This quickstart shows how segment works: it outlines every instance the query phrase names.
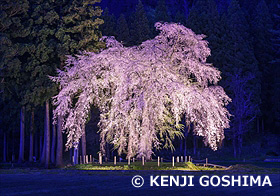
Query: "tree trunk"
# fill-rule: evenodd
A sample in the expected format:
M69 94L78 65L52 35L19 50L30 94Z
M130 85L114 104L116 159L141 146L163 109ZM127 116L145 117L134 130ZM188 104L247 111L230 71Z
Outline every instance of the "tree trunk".
M257 133L260 133L260 125L259 120L260 122L259 116L256 121L257 121Z
M58 117L57 130L57 138L56 155L56 167L62 167L63 165L63 146L62 129L62 123L61 119L62 120L60 116Z
M243 140L242 135L239 135L238 140L238 158L242 157L241 156L242 150Z
M4 144L3 149L3 162L6 162L7 160L7 145L6 138L6 134L4 131L4 136L3 140L4 138L3 146Z
M187 155L187 149L186 138L183 138L184 146L184 152L183 150L184 154L184 157L188 156Z
M39 137L41 138L39 140L40 144L39 155L40 159L41 159L43 151L43 137L41 132Z
M49 102L47 99L46 104L46 111L45 118L46 116L45 123L45 134L46 138L45 142L46 140L45 147L45 157L46 155L45 162L45 168L49 168L50 154L50 126L49 122L50 124L49 115Z
M184 139L182 139L184 138L180 139L180 152L184 151L183 150L183 143Z
M74 149L74 165L78 164L78 147L77 147L75 148Z
M262 127L261 132L264 133L264 122L263 117L261 123L262 121L261 125L262 123Z
M110 160L110 147L109 143L106 143L106 156L107 160Z
M12 163L16 162L15 161L15 139L14 134L15 130L13 128L12 133Z
M70 161L72 165L73 163L73 156L74 156L73 152L73 148L72 148L70 150L69 148Z
M242 145L242 137L244 133L243 126L241 125L243 125L241 120L239 120L238 126L238 130L237 145L237 154L239 159L241 155Z
M82 135L81 140L82 153L82 157L83 163L85 163L86 149L86 136L85 129L85 125L83 125L83 130L84 134Z
M40 161L43 165L45 162L45 158L46 158L45 154L47 153L45 153L46 147L45 143L46 145L46 133L44 129L44 138L42 139L41 140L41 149L42 147L41 152L41 156ZM41 134L41 138L43 137Z
M32 108L31 114L30 129L30 142L29 157L29 162L33 162L33 145L34 129L34 109Z
M196 155L197 145L197 137L198 136L194 135L193 140L193 151L194 155Z
M52 140L51 155L51 163L54 164L55 164L55 154L56 140L56 125L53 125L52 128Z
M186 124L183 125L185 125L184 136L184 157L188 156L187 155L187 141L188 133L190 129L190 126L186 126Z
M234 156L235 159L237 157L237 153L236 144L236 137L234 134L233 138L233 142L232 140L233 144Z
M25 121L25 107L23 106L21 107L20 118L20 144L19 155L18 162L21 163L24 161L24 137Z
M38 136L37 132L34 136L34 144L35 142L34 147L34 155L36 159L37 160L39 153L38 154L39 148L38 142L39 144L38 140L39 139Z

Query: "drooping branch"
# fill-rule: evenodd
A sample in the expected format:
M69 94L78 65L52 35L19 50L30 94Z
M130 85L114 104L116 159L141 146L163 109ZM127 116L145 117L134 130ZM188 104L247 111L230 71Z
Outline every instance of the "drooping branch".
M172 23L156 23L156 27L161 33L153 39L144 42L139 46L125 47L112 37L103 37L108 47L99 53L84 52L80 55L68 57L66 71L58 71L58 77L52 77L53 81L59 83L61 89L58 95L54 97L54 103L57 107L54 112L54 117L64 116L63 127L68 135L67 146L72 148L72 144L77 143L83 133L81 128L85 122L92 104L96 105L101 113L99 122L101 141L101 151L107 142L112 143L120 154L125 153L129 156L140 156L151 157L154 148L173 147L171 142L175 136L182 137L181 117L185 114L187 124L196 124L194 133L204 137L205 143L215 150L224 137L224 129L229 127L229 114L225 107L230 100L221 87L216 84L220 79L220 72L210 64L206 63L206 59L211 54L203 35L197 35L192 31L184 26Z

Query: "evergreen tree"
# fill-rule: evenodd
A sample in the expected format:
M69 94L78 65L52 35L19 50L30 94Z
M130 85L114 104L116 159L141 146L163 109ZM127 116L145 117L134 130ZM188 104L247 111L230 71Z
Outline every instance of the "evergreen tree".
M254 12L251 20L252 22L252 31L254 38L254 45L255 55L257 59L260 64L260 68L261 72L266 72L269 71L264 69L269 69L267 65L271 61L272 57L272 46L271 39L272 33L268 30L272 29L272 20L271 15L265 1L261 0L258 4Z
M168 22L169 20L169 18L167 9L165 0L158 0L156 9L155 10L155 18L156 22L160 22L160 21L164 22Z
M216 0L217 6L217 8L220 14L224 14L226 12L230 2L230 0Z
M280 125L280 102L279 104L280 96L280 3L278 3L276 7L275 11L273 15L274 22L273 29L271 30L273 37L272 35L272 40L274 48L274 57L271 63L272 67L273 74L272 75L273 80L271 81L272 83L271 103L269 104L273 105L272 110L273 127L272 125L273 132L274 131L279 133Z
M101 16L102 10L98 7L93 6L96 2L100 2L100 0L77 0L75 1L64 1L63 8L60 12L60 16L62 16L59 27L55 35L59 41L58 42L58 47L59 51L58 55L61 60L60 68L62 68L62 65L65 59L65 54L76 54L81 51L96 52L101 48L105 47L104 43L100 42L99 40L101 37L101 32L98 27L103 24L103 20L99 18ZM58 117L57 126L57 147L56 162L56 166L61 167L62 165L62 132L62 121L61 117ZM57 8L60 7L59 2L57 2Z
M24 94L24 103L36 106L43 105L56 91L56 89L52 82L49 80L48 75L54 75L59 59L57 56L57 41L54 36L59 20L59 14L53 10L53 5L51 0L45 0L35 1L30 0L30 19L32 22L31 32L28 37L28 41L33 44L29 48L29 55L26 64L26 70L30 76L30 80L28 84L29 88L27 88Z
M185 26L186 25L186 21L187 19L184 14L180 11L177 11L176 15L175 16L174 21L177 23L179 23Z
M237 1L238 0L232 0L225 19L226 23L226 33L223 38L224 46L221 60L222 65L221 69L224 74L227 88L226 89L233 101L229 106L231 114L233 114L231 122L231 127L234 150L234 156L240 156L245 133L252 128L256 118L260 113L259 107L260 101L260 82L258 64L254 54L252 40L250 40L250 35L246 32L249 32L249 25L244 14Z
M30 48L30 54L27 65L27 71L29 71L31 81L30 88L26 91L24 101L35 106L40 105L45 105L45 142L44 148L41 161L46 163L46 167L48 167L49 157L49 146L50 141L49 136L50 129L49 122L49 100L56 92L56 87L50 80L48 76L51 75L55 75L55 69L63 67L63 63L67 54L76 54L80 51L85 50L95 52L104 45L99 40L101 34L97 27L104 22L96 17L101 15L101 10L92 6L95 1L88 1L84 0L67 2L69 1L63 1L41 0L32 2L32 6L30 10L30 16L33 21L32 32L28 39L33 44ZM59 139L62 130L57 129L57 134ZM58 153L62 156L62 150ZM58 141L63 142L60 138ZM56 145L61 147L61 144Z
M131 39L131 43L132 45L137 44L137 45L142 43L142 42L151 38L151 33L149 25L149 21L148 21L144 7L141 1L142 0L139 0L139 1L136 7L136 10L132 17L130 26L131 32L130 31Z
M102 16L103 21L104 19L104 25L103 23L100 27L103 34L107 36L116 36L116 19L114 15L115 14L109 14L109 12L108 8L105 8L104 13Z
M116 39L123 42L124 45L128 44L130 41L130 37L128 25L125 17L122 13L118 19L117 24Z
M30 76L30 82L28 83L28 87L25 92L23 101L32 107L45 106L44 125L44 142L43 151L41 157L41 162L44 163L46 168L50 167L49 166L50 152L50 112L49 101L50 97L54 95L56 91L56 87L53 84L48 77L48 75L54 75L57 67L57 64L60 60L57 55L57 40L54 35L60 19L59 14L54 10L55 4L53 1L49 0L34 1L30 1L31 4L29 12L30 16L30 20L32 20L31 34L29 35L28 40L32 44L30 47L30 51L28 59L28 62L26 62L26 70Z
M22 94L26 87L26 82L29 78L25 70L26 54L28 51L28 43L26 42L26 38L30 32L29 25L30 27L30 22L27 14L29 5L27 0L22 0L18 1L12 0L5 0L1 2L0 11L0 58L0 70L1 100L0 98L1 110L4 111L13 108L18 112L17 107L21 107L21 116L20 120L21 124L20 129L20 139L19 162L24 161L24 139L25 141L24 132L25 131L24 124L25 121L24 116L25 112L24 111L25 105L22 101ZM12 125L15 123L14 119L9 119L6 123L10 123L7 130L2 130L6 132L11 130L8 129L15 126ZM15 115L11 112L4 114L5 115L2 119L5 119L6 115L11 117ZM6 120L1 122L5 124Z
M87 51L95 52L99 51L99 49L104 47L103 43L98 40L102 37L99 28L104 22L100 17L102 12L101 8L97 6L93 6L96 2L100 2L102 0L82 0L70 1L63 0L64 4L62 5L63 9L61 10L59 15L63 18L62 19L55 35L59 42L59 49L63 52L59 52L60 58L70 54L77 54L78 52L86 50ZM56 7L59 8L62 6L56 3Z
M271 40L272 33L271 35L270 29L272 29L272 19L265 1L261 0L256 7L253 14L252 13L251 24L252 34L254 39L253 41L254 51L257 61L258 59L259 69L262 73L261 78L261 91L262 103L261 108L264 121L265 125L271 125L273 122L273 118L271 118L271 110L274 106L270 105L271 99L271 94L274 89L270 80L271 80L273 73L276 70L271 69L271 62L273 58L273 48Z
M216 5L215 0L198 0L195 4L190 11L189 18L188 16L187 22L187 26L193 30L195 32L199 34L203 34L207 36L206 39L209 43L209 46L211 50L211 55L208 60L209 61L217 65L218 67L221 66L220 57L221 59L220 54L222 47L222 37L224 36L225 32L224 24L222 24Z
M259 77L259 72L256 59L254 54L253 45L253 41L250 36L249 31L250 27L248 22L243 11L240 7L237 0L232 0L228 10L228 14L226 16L226 35L224 38L225 47L229 49L225 50L229 54L238 57L231 60L235 63L230 63L235 66L227 67L235 69L229 72L237 70L241 67L244 72L251 72L255 74L255 75Z

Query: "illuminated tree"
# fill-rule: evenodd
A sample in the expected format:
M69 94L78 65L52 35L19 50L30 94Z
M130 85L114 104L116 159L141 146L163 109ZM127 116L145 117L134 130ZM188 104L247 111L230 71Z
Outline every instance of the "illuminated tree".
M210 53L207 41L203 40L204 35L197 35L191 30L181 25L170 23L156 23L156 28L161 32L156 38L143 42L140 46L125 47L112 37L103 37L108 47L99 53L85 52L80 55L68 57L66 71L58 70L58 77L52 77L53 81L60 84L60 93L54 97L54 103L57 107L54 111L54 117L63 116L63 126L67 134L67 148L76 147L79 140L83 133L83 127L89 114L90 109L93 104L99 108L101 114L99 123L101 139L101 149L104 153L104 147L107 142L113 144L120 154L125 153L129 157L135 156L150 158L154 149L167 148L173 148L172 141L175 136L182 137L182 127L180 123L182 116L186 116L186 124L193 124L195 134L204 137L204 142L215 151L224 137L224 129L229 127L229 114L225 106L231 100L217 83L220 79L220 72L210 64L205 62Z

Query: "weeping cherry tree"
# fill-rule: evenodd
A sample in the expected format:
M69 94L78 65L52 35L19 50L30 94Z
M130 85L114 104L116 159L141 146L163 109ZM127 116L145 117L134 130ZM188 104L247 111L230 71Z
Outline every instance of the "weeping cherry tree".
M63 127L67 135L66 148L76 147L84 131L83 126L86 123L92 104L100 109L100 120L99 124L101 141L101 151L105 153L105 143L112 143L119 154L126 153L128 158L133 156L151 158L154 149L169 148L175 149L171 141L176 137L183 137L181 119L185 118L187 124L192 124L194 134L204 137L204 143L215 151L224 138L224 129L229 127L229 113L225 107L229 103L230 99L225 93L222 87L217 85L220 78L220 72L210 64L205 61L210 54L207 41L203 40L204 35L197 35L191 30L181 25L173 23L156 23L154 27L161 32L154 39L146 41L137 46L125 47L113 37L102 37L108 47L98 53L87 52L74 56L68 56L66 70L58 70L58 76L51 79L60 85L60 93L54 97L54 103L57 107L54 111L54 119L61 116L63 120Z

